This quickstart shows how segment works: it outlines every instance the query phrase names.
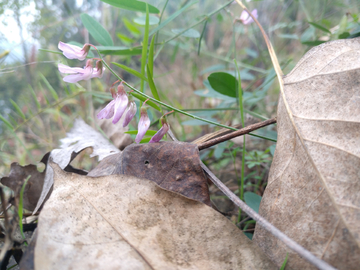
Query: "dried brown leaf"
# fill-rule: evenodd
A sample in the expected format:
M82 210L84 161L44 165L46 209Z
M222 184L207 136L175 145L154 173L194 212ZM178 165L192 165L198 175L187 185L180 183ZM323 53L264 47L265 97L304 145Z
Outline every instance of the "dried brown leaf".
M357 269L360 263L360 63L360 38L348 40L339 40L321 45L308 52L300 61L290 74L284 77L284 92L280 97L278 109L278 142L270 172L268 184L262 200L259 213L287 235L319 257L332 265L341 269ZM258 226L255 232L254 241L280 266L287 252L291 252L283 243ZM290 253L288 263L289 267L295 269L315 269L297 255Z
M23 207L26 209L31 211L35 209L37 203L40 196L44 181L45 172L39 172L36 166L31 164L31 165L22 166L17 163L12 163L10 172L8 176L1 178L1 183L6 186L10 188L15 192L20 191L21 187L28 176L31 175L24 190L23 199Z
M180 142L159 142L161 143L141 144L133 144L125 148L122 153L110 156L89 173L89 176L101 176L113 174L124 174L146 179L153 181L163 188L172 191L179 193L189 198L197 200L207 204L211 206L207 180L200 164L199 151L196 144Z
M219 213L202 203L163 189L151 181L124 175L114 175L95 178L63 172L57 165L53 164L55 179L54 190L51 197L46 203L39 217L37 242L35 250L35 269L108 269L276 269L269 259L233 224Z

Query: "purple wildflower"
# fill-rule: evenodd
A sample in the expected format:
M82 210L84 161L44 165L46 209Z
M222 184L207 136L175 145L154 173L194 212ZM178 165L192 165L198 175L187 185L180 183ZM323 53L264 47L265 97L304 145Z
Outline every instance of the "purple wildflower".
M144 136L150 125L150 120L148 116L147 111L145 107L141 107L140 112L140 119L138 125L138 132L136 137L135 140L136 143L140 143L140 142Z
M128 125L135 115L137 111L136 103L134 101L130 101L128 104L128 110L126 114L125 118L123 122L123 127L126 127Z
M150 143L155 143L160 141L167 132L168 132L169 128L168 124L162 119L162 126L158 132L153 136L149 142Z
M65 43L64 43L60 41L58 45L58 48L62 51L63 51L64 56L68 58L69 59L73 59L84 60L86 57L90 49L90 45L89 44L85 44L83 47L83 48L73 45Z
M73 75L68 75L63 78L64 81L67 82L71 83L75 83L82 80L89 80L93 75L93 62L92 60L88 60L85 67L82 69L83 68L74 67L70 67L62 64L58 64L58 68L61 73L64 73L71 74Z
M118 86L118 90L116 94L114 87L110 89L111 93L112 93L113 99L110 103L97 114L97 118L100 119L109 119L114 116L112 123L115 124L120 120L127 107L128 103L128 98L123 86L122 83Z

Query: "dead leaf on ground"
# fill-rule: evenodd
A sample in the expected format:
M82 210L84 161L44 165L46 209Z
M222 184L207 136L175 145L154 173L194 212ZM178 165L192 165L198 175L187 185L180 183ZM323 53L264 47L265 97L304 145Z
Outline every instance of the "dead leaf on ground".
M124 174L146 179L153 181L163 188L172 191L179 193L189 198L197 200L211 206L209 191L208 188L207 179L201 167L200 162L199 151L196 144L180 142L159 142L161 143L141 144L133 144L125 148L121 154L112 155L108 157L89 173L89 176L101 176L113 174Z
M85 123L82 119L79 118L75 120L73 127L64 139L61 139L61 149L55 149L51 151L49 158L59 165L62 169L66 168L75 157L79 153L86 148L91 147L93 151L90 157L98 156L99 161L106 157L115 153L119 153L120 151L97 131ZM44 184L40 197L35 209L35 213L39 209L45 200L49 193L53 184L53 171L51 167L47 166L46 169Z
M334 41L314 48L307 53L289 75L284 77L284 96L280 95L278 110L278 142L270 172L268 184L262 200L259 213L280 230L320 258L340 269L358 269L360 262L360 66L360 38ZM287 252L291 252L284 244L257 225L253 240L280 266ZM288 263L289 267L295 269L315 269L296 254L290 253Z
M202 203L163 189L151 181L124 175L114 175L95 178L63 172L56 164L52 164L55 178L54 189L51 197L46 203L39 217L37 241L35 251L35 269L100 269L106 267L106 269L276 269L270 260L233 224L219 213Z
M6 186L10 188L14 191L20 191L21 187L28 176L31 175L24 190L23 201L23 207L26 209L31 211L35 209L37 203L40 196L43 185L45 172L39 172L36 166L31 164L30 165L22 166L17 163L12 163L10 172L8 176L1 178L1 183Z

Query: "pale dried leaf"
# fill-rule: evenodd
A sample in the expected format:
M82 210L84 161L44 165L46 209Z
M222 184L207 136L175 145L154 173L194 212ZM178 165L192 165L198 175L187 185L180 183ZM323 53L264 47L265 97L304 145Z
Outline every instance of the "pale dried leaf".
M61 149L55 149L51 151L49 159L56 163L63 169L69 164L76 155L86 148L91 147L93 151L90 157L98 156L99 161L108 156L120 152L120 150L113 145L98 132L84 122L82 119L79 118L74 121L74 126L64 139L61 139ZM34 211L35 213L40 208L47 196L53 184L53 171L51 167L47 165L45 176L44 183L40 198Z
M46 203L39 218L37 243L35 250L35 269L173 269L276 269L269 259L233 224L219 213L204 204L163 189L151 181L124 175L114 175L95 178L63 172L57 165L52 164L55 174L54 190L51 197Z
M259 213L283 232L316 255L332 265L341 269L357 269L360 264L360 60L360 38L348 40L340 40L324 44L313 49L305 55L291 73L284 77L284 92L280 97L278 109L278 142L270 172L268 184L262 200ZM283 243L261 228L257 226L254 239L271 258L280 266L287 252L291 252ZM297 255L289 254L288 267L295 269L315 269Z

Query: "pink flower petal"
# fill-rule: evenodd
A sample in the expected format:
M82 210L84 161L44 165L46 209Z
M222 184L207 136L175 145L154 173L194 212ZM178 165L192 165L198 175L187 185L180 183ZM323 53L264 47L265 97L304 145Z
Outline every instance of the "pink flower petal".
M58 69L61 73L74 74L79 73L83 73L84 71L84 69L76 67L70 67L60 63L59 65L58 63Z
M142 106L141 110L141 114L140 119L138 125L138 133L135 139L136 144L137 143L141 143L140 142L144 136L150 125L150 120L147 113L146 108L145 110Z
M137 111L136 103L134 101L130 101L128 106L128 110L126 114L125 118L123 122L123 127L126 127L128 125L135 115Z
M125 92L124 94L117 96L115 102L115 110L114 117L112 123L115 124L118 122L124 113L128 105L128 98Z
M97 114L97 118L100 119L107 119L111 118L114 114L114 110L115 100L112 100L112 101L108 103L106 107L104 108Z
M153 136L149 142L150 143L154 143L159 142L168 131L169 130L169 126L165 123L163 125L157 133Z
M85 79L84 74L83 74L77 73L79 74L65 76L63 79L63 81L70 83L75 83L77 82Z
M62 51L63 51L64 56L68 58L69 59L74 59L83 60L86 58L87 54L87 53L83 48L73 45L65 43L64 43L60 41L58 45L58 48Z

